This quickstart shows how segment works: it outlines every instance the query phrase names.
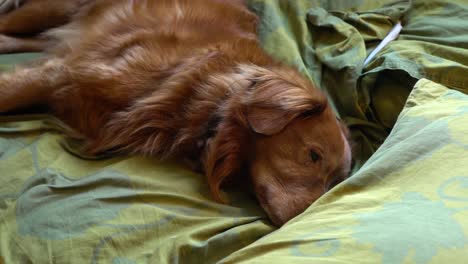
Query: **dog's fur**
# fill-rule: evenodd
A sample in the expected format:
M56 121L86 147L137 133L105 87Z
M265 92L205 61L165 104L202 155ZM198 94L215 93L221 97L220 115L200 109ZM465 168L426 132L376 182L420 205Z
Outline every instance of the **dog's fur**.
M223 201L220 191L221 184L228 178L245 171L249 174L258 200L275 224L280 225L301 212L328 189L332 182L345 178L349 171L351 157L345 127L336 119L323 94L294 69L274 60L262 50L256 37L257 17L246 8L242 0L25 0L22 6L0 16L0 52L12 52L23 50L47 50L51 57L33 67L25 67L0 76L0 113L40 104L47 105L56 116L81 133L88 143L87 150L91 153L110 151L151 155L162 157L192 158L198 161L206 174L214 199Z

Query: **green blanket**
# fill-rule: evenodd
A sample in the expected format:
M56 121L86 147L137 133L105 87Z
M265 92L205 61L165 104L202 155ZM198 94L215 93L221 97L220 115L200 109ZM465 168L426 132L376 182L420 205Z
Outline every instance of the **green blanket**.
M330 95L335 109L351 127L355 143L356 173L316 202L306 212L276 231L252 197L236 189L228 190L232 205L221 205L212 201L204 177L181 167L176 161L164 162L142 157L120 157L101 159L81 155L75 144L63 136L64 126L51 116L0 116L0 263L297 263L464 263L468 248L468 198L466 194L468 179L468 109L468 46L468 3L461 1L392 1L250 0L250 6L261 18L259 35L266 49L278 58L295 65ZM398 20L404 25L401 36L385 48L365 67L361 66L364 60ZM35 54L0 56L0 63L5 70Z

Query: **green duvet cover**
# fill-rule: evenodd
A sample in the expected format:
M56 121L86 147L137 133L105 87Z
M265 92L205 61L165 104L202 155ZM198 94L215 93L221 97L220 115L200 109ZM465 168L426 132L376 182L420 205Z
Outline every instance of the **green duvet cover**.
M223 206L212 201L204 177L180 166L177 161L160 162L155 159L134 156L102 159L82 156L74 143L62 135L66 128L57 120L47 115L0 115L0 264L21 263L262 263L467 263L468 255L468 95L468 1L390 1L250 0L250 7L261 16L259 35L266 49L274 55L298 67L329 94L338 113L351 127L355 144L356 165L352 177L333 189L280 229L274 228L251 196L235 189L227 190L233 204ZM398 20L402 22L403 30L399 38L387 46L364 68L361 63ZM21 60L28 60L37 54L0 56L0 63L5 71Z

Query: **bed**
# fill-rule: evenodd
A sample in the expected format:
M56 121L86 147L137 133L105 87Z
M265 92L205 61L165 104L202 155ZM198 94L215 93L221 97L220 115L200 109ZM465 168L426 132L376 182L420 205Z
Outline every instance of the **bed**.
M43 114L0 115L0 264L21 263L330 263L468 263L468 2L457 0L401 0L349 1L293 0L286 1L250 0L248 6L260 16L259 37L268 52L298 68L329 95L335 110L351 128L355 160L352 176L331 190L310 206L306 211L278 229L271 224L253 197L233 187L226 190L232 204L224 205L213 202L203 176L181 166L176 160L163 162L138 156L92 157L81 154L80 143L63 136L68 128L51 116ZM387 45L364 67L363 61L398 22L404 26L398 38ZM43 55L38 54L0 55L1 69L7 71L17 64Z

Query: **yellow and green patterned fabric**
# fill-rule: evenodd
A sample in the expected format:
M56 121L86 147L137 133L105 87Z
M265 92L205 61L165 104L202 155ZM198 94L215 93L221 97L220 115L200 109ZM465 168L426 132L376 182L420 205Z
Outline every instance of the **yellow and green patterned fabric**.
M355 141L354 155L356 163L353 175L310 206L306 211L278 230L272 226L252 195L233 187L227 191L232 204L222 205L212 201L204 177L185 168L176 160L163 162L138 156L92 157L81 155L79 142L68 140L63 134L68 128L51 116L43 114L27 115L0 114L0 264L33 263L110 263L114 264L147 263L321 263L442 263L468 263L468 68L468 0L342 0L248 0L250 8L260 16L259 36L264 46L271 54L296 66L329 95L336 110L350 127ZM388 45L365 67L362 62L399 20L404 26L399 38ZM0 55L0 70L9 70L16 64L35 58L41 54Z

